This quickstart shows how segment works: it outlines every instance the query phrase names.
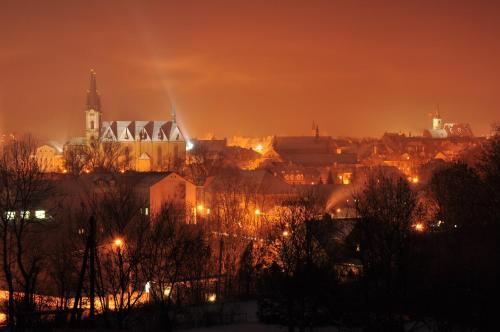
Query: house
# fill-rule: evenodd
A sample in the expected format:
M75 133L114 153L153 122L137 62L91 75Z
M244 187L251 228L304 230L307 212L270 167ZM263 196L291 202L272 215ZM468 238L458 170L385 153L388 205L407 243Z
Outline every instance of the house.
M35 155L38 165L43 172L51 173L54 172L63 172L64 168L63 147L54 142L49 142L39 146L36 150Z
M132 191L137 195L133 198L141 207L141 211L144 215L154 217L159 213L164 205L171 204L180 209L182 217L186 223L196 223L196 215L194 211L198 201L198 188L193 184L176 173L172 172L138 172L110 173L93 172L79 176L74 176L66 174L57 174L51 175L46 178L49 183L50 193L34 207L36 214L44 218L56 218L58 214L77 211L85 207L92 210L107 193L119 193L126 194Z

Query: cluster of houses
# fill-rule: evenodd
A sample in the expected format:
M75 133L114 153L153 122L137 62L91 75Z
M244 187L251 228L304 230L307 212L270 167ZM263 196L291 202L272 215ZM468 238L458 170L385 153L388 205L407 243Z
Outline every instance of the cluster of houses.
M200 215L209 211L215 196L229 190L232 181L240 195L252 193L253 200L249 206L250 210L262 212L270 210L285 197L296 194L311 186L316 186L330 198L325 201L325 209L337 217L349 217L349 201L353 187L364 181L364 176L374 167L386 167L396 169L403 174L413 183L421 182L420 173L423 166L434 160L447 161L457 160L481 145L482 138L474 137L468 125L443 123L438 113L433 117L431 129L424 131L423 136L409 136L399 133L386 133L379 139L334 138L330 136L320 135L319 126L314 124L310 135L298 136L270 136L265 138L196 140L185 137L177 121L174 107L169 121L104 121L96 80L96 73L91 71L85 114L85 136L72 138L64 146L51 142L39 146L36 152L36 158L43 170L52 174L57 187L77 188L76 192L107 180L110 175L96 169L85 169L85 173L73 178L68 173L65 157L67 153L82 147L91 146L94 142L117 145L123 155L117 158L127 159L116 176L135 183L135 187L141 189L148 203L143 209L153 215L167 201L175 201L186 208L186 222L195 223ZM193 166L200 166L200 173L193 172Z

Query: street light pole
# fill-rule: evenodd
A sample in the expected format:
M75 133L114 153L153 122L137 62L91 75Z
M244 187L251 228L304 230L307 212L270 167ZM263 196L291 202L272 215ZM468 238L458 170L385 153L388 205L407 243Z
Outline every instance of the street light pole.
M90 308L89 318L93 323L95 315L95 279L96 281L95 272L95 268L96 246L96 221L93 215L90 219L90 232L89 236L90 248L89 270L90 286L89 284Z

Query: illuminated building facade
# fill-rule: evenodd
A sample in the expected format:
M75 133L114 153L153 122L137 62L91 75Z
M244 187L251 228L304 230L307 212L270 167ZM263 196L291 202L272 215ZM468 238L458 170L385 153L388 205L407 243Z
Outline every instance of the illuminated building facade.
M88 144L97 139L100 143L113 142L118 143L129 160L127 168L131 170L147 172L148 171L166 171L175 169L184 164L186 153L186 140L176 121L175 109L172 110L172 119L168 121L157 121L153 120L139 121L103 121L100 97L98 93L96 81L96 73L91 70L90 87L87 93L87 101L85 113L85 138L71 142Z
M443 123L442 119L439 113L439 110L437 110L432 120L432 128L424 131L423 135L424 137L439 138L464 137L473 137L473 134L470 125L466 123Z
M64 162L62 150L62 147L58 146L54 143L47 143L38 147L35 154L37 162L41 170L48 173L61 172L64 170Z

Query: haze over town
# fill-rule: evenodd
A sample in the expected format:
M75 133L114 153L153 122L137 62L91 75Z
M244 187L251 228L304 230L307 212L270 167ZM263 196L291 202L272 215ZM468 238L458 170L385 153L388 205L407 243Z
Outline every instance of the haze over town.
M457 122L470 123L476 135L487 135L500 106L500 98L496 88L500 85L500 60L498 5L495 1L475 3L444 1L434 4L417 2L404 4L392 1L358 4L323 1L308 4L298 1L279 2L257 1L228 4L223 1L198 2L132 1L70 1L16 1L3 3L0 18L2 52L0 56L0 132L31 132L44 139L64 140L78 134L83 100L81 94L87 87L87 72L94 68L100 76L99 85L107 115L113 119L168 118L170 104L176 104L180 121L190 137L206 137L207 133L219 137L305 134L313 120L320 124L323 132L333 136L378 137L385 132L420 132L425 129L436 104L440 104L443 116Z
M339 1L158 1L31 0L0 3L0 331L250 331L497 331L500 291L500 141L500 33L499 6L496 2L422 1L343 2Z

